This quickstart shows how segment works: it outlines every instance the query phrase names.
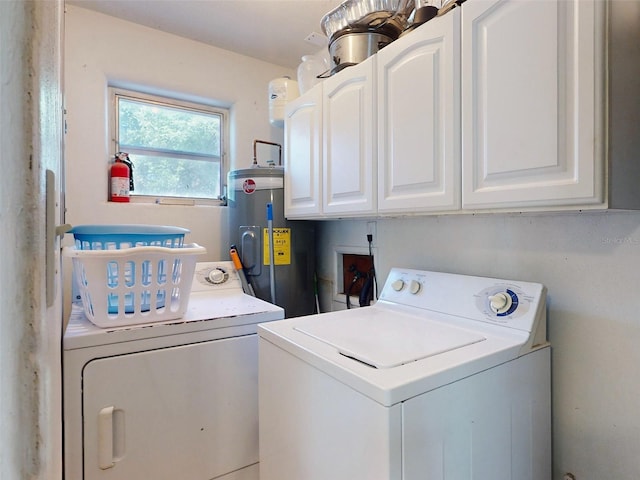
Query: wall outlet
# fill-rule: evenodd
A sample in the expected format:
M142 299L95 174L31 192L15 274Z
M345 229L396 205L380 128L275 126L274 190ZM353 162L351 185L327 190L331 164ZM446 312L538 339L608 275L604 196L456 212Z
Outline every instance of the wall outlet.
M372 243L376 243L377 226L377 222L375 221L368 221L366 227L367 225L367 235L372 235Z

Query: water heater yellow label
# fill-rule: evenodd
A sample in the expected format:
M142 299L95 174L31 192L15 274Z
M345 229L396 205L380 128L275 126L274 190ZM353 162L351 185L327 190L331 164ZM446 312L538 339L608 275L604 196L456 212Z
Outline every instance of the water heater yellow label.
M274 265L291 265L291 253L290 230L289 228L273 228L274 248ZM270 245L269 232L268 228L264 228L264 256L264 265L270 265Z

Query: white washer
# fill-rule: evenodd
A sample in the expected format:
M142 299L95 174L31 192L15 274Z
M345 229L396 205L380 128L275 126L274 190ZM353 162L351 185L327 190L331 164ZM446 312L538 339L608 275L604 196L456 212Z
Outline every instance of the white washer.
M109 329L98 328L87 320L79 307L75 306L63 340L65 480L97 480L168 479L201 480L216 478L227 480L258 480L258 410L257 345L256 324L285 318L281 308L242 293L241 284L232 262L197 263L188 309L183 318L166 322Z
M540 284L395 268L390 273L378 302L374 306L279 321L259 326L260 440L260 480L408 480L471 479L492 480L515 479L542 480L551 478L550 349L546 339L546 289Z

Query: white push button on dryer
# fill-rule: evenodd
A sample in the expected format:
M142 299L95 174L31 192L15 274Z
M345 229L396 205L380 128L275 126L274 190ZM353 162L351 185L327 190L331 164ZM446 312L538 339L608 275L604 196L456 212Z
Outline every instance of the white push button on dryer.
M214 284L219 284L223 282L224 282L224 272L219 269L215 268L209 272L208 277L209 281Z
M512 304L512 300L511 296L507 293L503 292L499 292L489 297L490 306L492 310L496 313L503 313L509 310Z
M414 280L413 279L410 283L410 290L411 294L416 294L420 291L421 285L418 281Z
M401 291L403 288L405 284L403 280L402 279L398 279L393 282L392 281L391 287L392 285L393 290L397 291Z

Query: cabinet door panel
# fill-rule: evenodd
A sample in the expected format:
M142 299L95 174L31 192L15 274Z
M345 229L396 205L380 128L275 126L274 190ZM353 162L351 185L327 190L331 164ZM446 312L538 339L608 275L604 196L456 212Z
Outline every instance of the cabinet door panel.
M594 150L581 156L574 147L584 138L574 122L576 112L588 114L589 104L594 101L582 87L576 68L590 61L593 69L593 54L584 56L585 48L578 43L581 30L572 26L580 11L594 6L579 7L577 1L556 1L475 0L467 3L462 11L463 200L463 208L478 208L563 205L574 203L591 203L601 201L603 197L594 184Z
M378 200L379 212L412 212L459 209L460 205L460 127L459 98L460 18L458 9L445 16L434 19L405 37L386 47L378 53L378 146Z
M287 105L285 119L285 214L286 218L321 214L321 175L320 171L322 126L322 86L318 85Z
M373 67L376 59L372 57L358 65L346 68L339 74L324 81L323 86L323 156L323 211L328 214L366 214L374 212L373 170L375 163L375 153L373 147L373 127L375 123L373 104Z

